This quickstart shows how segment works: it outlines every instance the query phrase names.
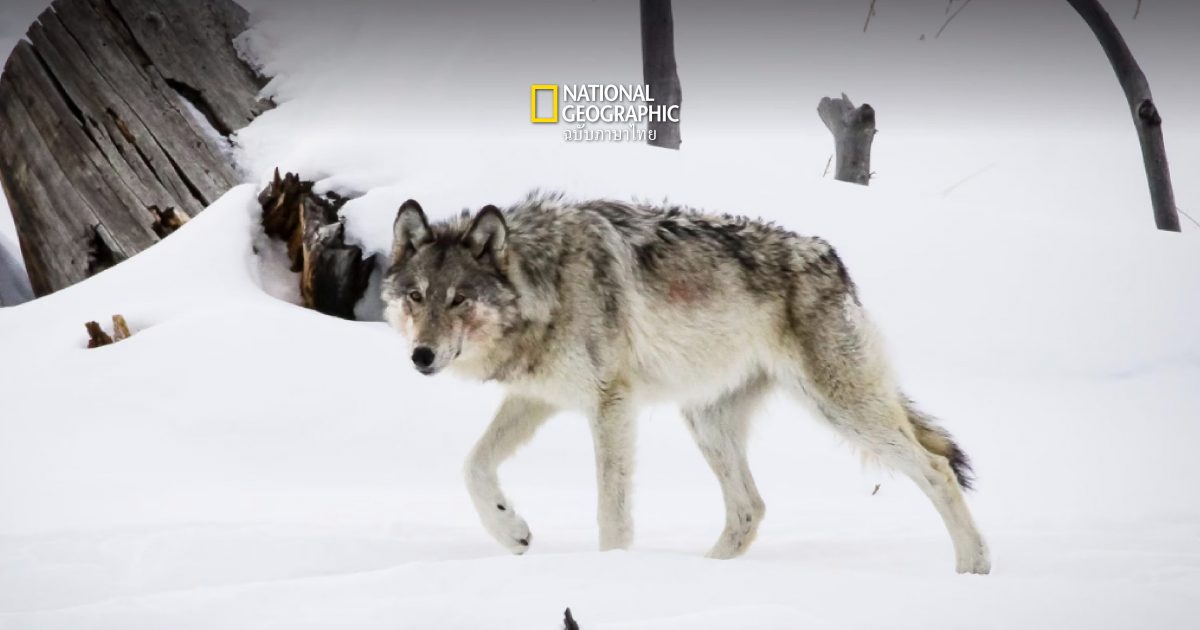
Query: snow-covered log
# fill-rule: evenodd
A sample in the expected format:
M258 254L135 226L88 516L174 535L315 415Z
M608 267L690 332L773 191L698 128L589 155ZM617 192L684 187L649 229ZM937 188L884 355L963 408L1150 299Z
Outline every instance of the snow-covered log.
M239 180L219 137L244 126L269 105L257 99L263 81L237 54L232 40L246 28L247 12L231 0L182 1L174 0L57 0L35 22L7 60L0 85L0 180L8 196L34 294L44 295L74 283L147 248L188 217L196 215Z
M870 155L873 139L876 132L875 121L875 111L870 105L866 104L856 108L848 97L844 93L837 99L826 97L821 100L818 106L818 112L822 120L833 135L835 143L835 180L868 185L871 176Z
M355 305L365 292L371 273L375 266L374 255L364 259L361 247L345 244L344 227L338 216L338 210L347 200L331 192L321 197L312 192L313 182L301 180L297 174L289 173L281 177L277 168L272 181L258 196L262 210L262 224L267 235L287 242L292 271L300 273L300 293L304 305L326 314L353 320Z

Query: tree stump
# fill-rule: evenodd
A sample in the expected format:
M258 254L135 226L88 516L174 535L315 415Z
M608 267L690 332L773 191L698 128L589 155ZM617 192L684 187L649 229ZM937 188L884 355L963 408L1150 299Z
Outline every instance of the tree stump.
M344 227L338 216L338 211L347 200L330 192L323 197L312 193L313 181L302 181L297 174L288 173L281 178L277 168L272 181L260 194L259 199L262 210L261 222L267 235L286 242L292 272L300 272L300 290L303 304L320 312L351 320L355 319L354 306L365 292L375 263L374 255L364 259L361 247L345 244Z
M682 96L675 58L673 31L673 14L670 0L640 0L641 37L644 81L649 88L649 93L657 105L665 107L681 105ZM679 150L681 143L679 122L668 120L653 120L647 122L647 130L654 132L654 138L647 141L650 145Z
M844 92L839 99L824 97L818 105L818 112L822 120L834 137L835 145L835 179L867 186L871 177L870 160L871 147L876 130L875 111L870 105L866 104L856 108Z
M222 137L244 126L271 104L257 100L263 81L237 54L231 41L247 27L247 12L231 0L188 2L175 0L56 0L30 28L7 61L0 85L0 180L9 200L32 290L40 296L68 286L149 247L221 195L241 179L221 147Z

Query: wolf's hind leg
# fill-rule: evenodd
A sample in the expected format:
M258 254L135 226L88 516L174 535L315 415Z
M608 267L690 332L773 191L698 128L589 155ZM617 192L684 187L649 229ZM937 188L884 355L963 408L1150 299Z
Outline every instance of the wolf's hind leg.
M554 411L553 407L542 401L509 395L503 402L495 417L470 454L465 469L465 475L470 496L485 528L495 539L512 552L519 555L527 551L531 540L531 533L525 521L517 513L500 488L497 472L497 467L533 436L536 431Z
M725 529L707 555L712 558L725 559L736 557L746 551L755 538L758 527L765 513L765 505L759 494L747 462L746 441L750 417L755 408L769 390L770 384L766 377L759 376L710 403L685 409L683 413L688 427L708 463L719 480L725 505L726 515Z
M806 325L792 330L793 348L798 351L795 377L786 379L795 393L814 404L842 436L911 478L935 505L954 544L957 570L961 573L986 573L990 571L989 553L966 505L955 466L965 482L969 471L965 456L949 436L910 407L892 378L883 349L873 328L850 288L843 287L841 300L817 299L792 305L802 314Z
M597 517L600 532L599 545L600 550L623 549L628 548L632 542L633 526L631 511L633 462L635 434L635 413L630 401L627 389L623 384L611 384L601 392L596 410L590 419L594 442L598 494Z
M957 573L990 573L990 561L988 549L967 507L961 487L948 459L942 455L931 452L923 447L906 421L902 420L899 427L894 428L894 437L877 436L874 431L863 431L866 447L886 464L900 471L913 480L932 502L939 513L951 537L955 549Z
M822 381L831 374L809 376L799 390L811 395L820 411L839 432L854 444L875 456L886 465L900 471L913 480L935 505L951 537L956 555L956 568L959 573L989 573L990 565L987 547L974 522L964 499L961 487L949 460L944 456L926 449L919 441L900 394L888 383L856 375L853 367L840 371L834 380Z

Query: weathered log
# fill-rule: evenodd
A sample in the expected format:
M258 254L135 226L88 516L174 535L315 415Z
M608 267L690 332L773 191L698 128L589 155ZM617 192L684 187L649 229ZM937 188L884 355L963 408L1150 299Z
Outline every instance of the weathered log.
M675 58L673 29L673 14L670 0L640 0L640 12L643 77L655 104L662 107L681 106L682 94ZM678 150L681 144L679 121L664 119L647 121L647 130L653 132L653 139L647 139L650 145Z
M1175 201L1162 130L1162 117L1154 101L1147 79L1107 11L1095 0L1067 0L1085 21L1096 36L1111 64L1127 99L1138 136L1148 183L1156 226L1161 230L1180 232L1180 221Z
M0 85L0 180L7 194L34 294L43 295L77 282L156 243L239 181L237 173L220 147L218 136L242 127L269 105L256 99L263 80L238 57L231 40L246 28L247 13L231 0L184 2L180 0L57 0L39 18L8 59ZM192 106L203 115L198 118L188 112Z
M874 109L868 103L856 108L847 96L843 93L841 98L835 99L828 97L823 98L818 105L818 113L824 123L833 135L835 143L835 180L867 185L871 177L870 158L871 147L876 133Z
M375 263L374 255L364 259L362 248L345 244L343 224L338 216L338 211L347 200L330 192L323 197L312 193L313 182L301 180L297 174L288 173L282 177L276 168L272 182L258 195L262 211L261 222L267 235L285 241L292 271L300 273L300 291L303 305L323 313L353 320L355 305L364 294Z

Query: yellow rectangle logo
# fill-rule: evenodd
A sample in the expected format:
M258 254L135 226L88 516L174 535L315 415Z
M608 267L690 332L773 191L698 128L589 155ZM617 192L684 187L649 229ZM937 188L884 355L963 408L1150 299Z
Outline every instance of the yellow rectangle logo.
M531 123L558 123L559 119L559 114L558 85L544 84L533 84L530 91L531 97ZM547 91L551 93L552 97L552 111L550 115L545 117L539 117L538 112L538 92Z

